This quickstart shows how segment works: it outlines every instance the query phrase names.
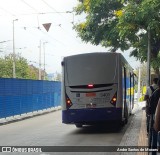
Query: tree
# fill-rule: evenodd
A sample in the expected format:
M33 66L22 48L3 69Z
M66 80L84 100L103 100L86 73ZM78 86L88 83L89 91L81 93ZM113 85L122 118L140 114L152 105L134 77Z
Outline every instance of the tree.
M28 65L27 59L24 58L19 55L21 54L17 54L15 58L16 70L16 76L17 78L30 79L38 79L37 77L38 69L36 67L32 67ZM3 58L0 58L0 69L1 67L0 73L0 77L7 78L12 78L13 76L13 55L11 54L8 55Z
M130 0L130 2L127 6L123 7L123 13L121 17L119 17L119 21L118 25L120 29L122 39L123 38L127 38L133 48L133 49L130 54L138 58L142 61L146 61L147 57L147 51L148 39L146 31L147 33L150 29L151 35L151 64L157 74L159 74L160 57L159 53L160 47L160 18L159 14L160 8L160 4L158 0L142 0L136 1Z
M19 78L29 78L28 71L28 66L27 59L24 58L19 55L16 55L16 77Z
M13 68L12 70L13 66L12 63L13 65L12 61L13 63L12 59L12 55L7 55L9 56L5 56L3 60L3 58L0 58L0 69L1 67L0 72L0 77L9 78L9 77L13 77Z
M93 44L98 45L100 44L105 47L110 47L111 52L115 52L118 48L123 51L130 49L131 51L131 56L133 56L140 60L141 62L146 61L147 57L147 44L148 46L147 37L147 32L149 28L151 32L151 65L155 70L158 75L159 73L160 57L159 53L160 47L160 4L158 0L99 0L83 0L74 10L79 14L86 13L86 18L85 22L78 24L74 27L78 33L78 35L82 40L86 42L90 42Z
M34 67L36 66L30 65L28 67L28 72L27 70L28 74L28 79L35 79L35 80L39 78L38 74L39 72L38 68Z
M106 47L112 47L113 50L115 50L120 47L121 41L120 43L120 38L118 34L119 33L117 30L116 26L118 22L118 18L115 15L114 9L115 10L120 10L123 6L124 5L117 1L119 0L113 0L115 1L109 0L107 3L106 0L84 0L83 3L79 4L77 8L76 9L77 14L80 14L84 12L86 13L86 21L75 26L76 31L77 29L78 34L82 39L83 41L90 42L93 44L97 45L100 44ZM127 46L123 44L123 45L126 50L125 46Z

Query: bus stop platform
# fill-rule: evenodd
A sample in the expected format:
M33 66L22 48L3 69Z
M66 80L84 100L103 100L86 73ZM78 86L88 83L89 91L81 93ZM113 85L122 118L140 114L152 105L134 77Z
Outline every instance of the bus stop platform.
M119 146L132 147L136 146L141 147L148 148L148 140L146 128L146 114L144 109L145 105L145 102L138 102L140 103L136 103L134 109L133 108L133 113L131 117L133 117L131 121L128 123L130 123L129 126L126 131L124 136L123 137ZM148 152L143 151L141 152L135 151L131 152L121 152L120 155L128 155L126 154L133 155L148 155Z

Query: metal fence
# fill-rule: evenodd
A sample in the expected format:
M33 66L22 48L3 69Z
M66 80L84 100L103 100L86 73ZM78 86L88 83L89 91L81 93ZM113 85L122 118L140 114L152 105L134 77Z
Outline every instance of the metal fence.
M0 118L4 118L16 115L20 115L22 114L40 110L47 109L53 107L60 106L61 86L61 82L51 81L32 80L20 79L0 78Z

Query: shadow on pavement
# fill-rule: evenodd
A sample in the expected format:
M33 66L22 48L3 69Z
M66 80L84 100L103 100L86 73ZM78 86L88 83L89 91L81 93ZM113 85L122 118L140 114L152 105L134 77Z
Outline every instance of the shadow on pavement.
M109 123L111 124L105 125L92 125L88 126L90 125L86 126L88 125L85 126L85 125L81 128L77 128L75 132L75 134L88 134L103 133L115 133L122 132L120 131L124 128L123 127L119 125L113 124Z
M77 128L75 127L74 135L75 134L98 134L111 133L115 133L126 132L124 131L128 129L127 128L130 124L132 119L134 116L134 114L132 114L129 118L128 123L124 125L121 125L114 122L109 122L104 124L92 125L83 125L83 127L81 128Z

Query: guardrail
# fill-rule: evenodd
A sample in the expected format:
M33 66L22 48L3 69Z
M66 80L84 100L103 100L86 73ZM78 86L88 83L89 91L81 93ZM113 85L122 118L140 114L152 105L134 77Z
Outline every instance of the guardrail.
M12 116L19 115L32 112L46 109L54 107L60 106L61 90L61 82L53 81L32 80L21 79L5 78L0 78L0 119Z

